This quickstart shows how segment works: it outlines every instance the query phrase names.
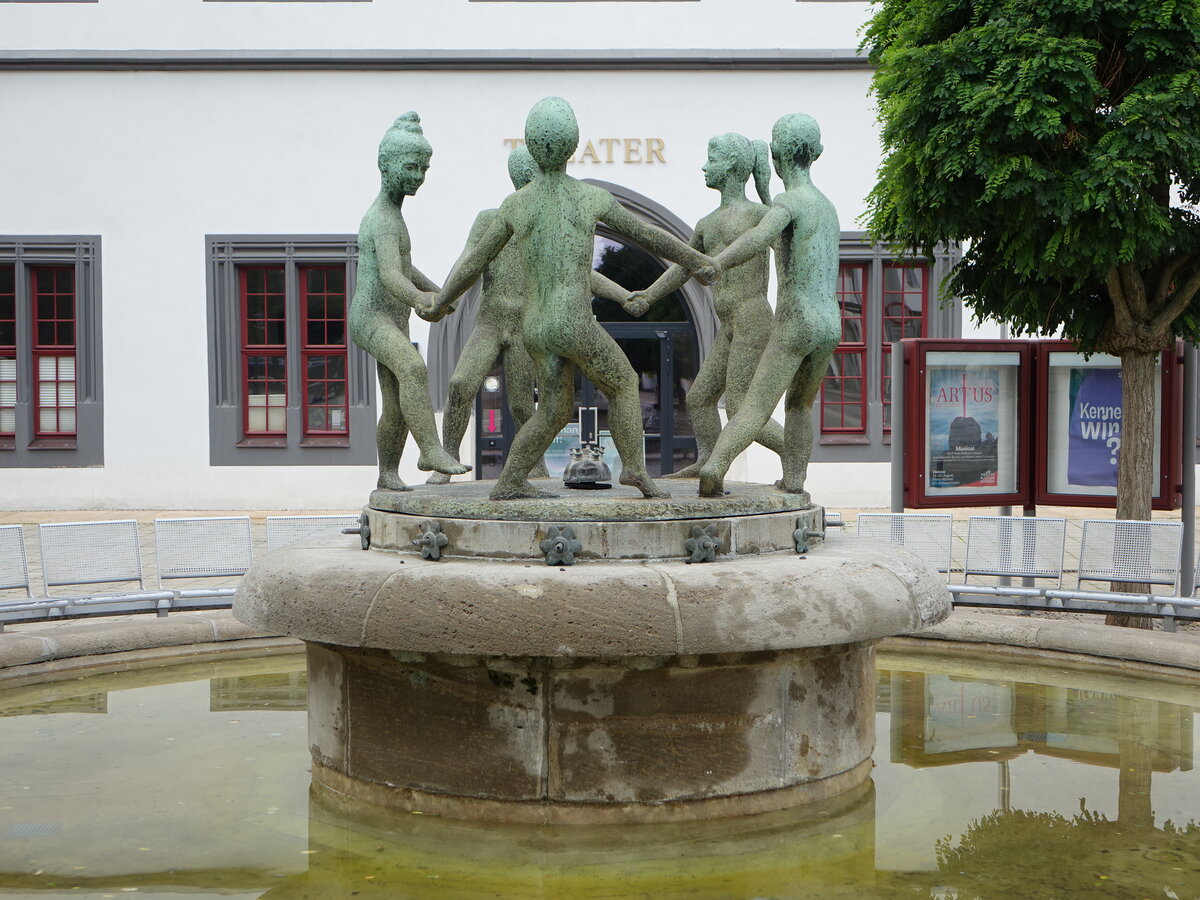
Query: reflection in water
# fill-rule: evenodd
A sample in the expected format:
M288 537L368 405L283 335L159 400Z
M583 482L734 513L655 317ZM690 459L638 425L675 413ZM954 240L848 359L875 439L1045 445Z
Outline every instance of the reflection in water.
M310 791L305 731L303 657L297 655L116 672L38 685L8 683L0 694L0 897L113 896L135 889L139 896L306 898L773 898L987 898L1200 897L1200 779L1193 771L1195 690L1186 684L1116 677L1103 672L1016 666L1020 680L1006 681L984 662L882 655L877 702L879 743L873 780L821 807L715 822L619 827L495 826L383 811L349 810L323 788Z

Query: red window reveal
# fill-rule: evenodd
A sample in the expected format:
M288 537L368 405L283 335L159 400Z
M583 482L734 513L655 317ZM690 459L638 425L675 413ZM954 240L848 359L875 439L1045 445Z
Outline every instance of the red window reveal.
M17 368L16 355L16 307L15 266L0 266L0 438L13 438L16 431Z
M33 365L35 376L35 435L39 438L75 437L76 433L76 337L74 268L69 266L32 267L30 274L32 285Z
M271 436L286 437L287 373L285 278L283 266L257 266L239 268L242 321L242 389L244 433L248 436Z
M347 436L349 431L347 387L346 302L345 266L299 268L302 321L301 362L304 374L304 436Z
M890 348L892 342L907 338L926 337L928 305L928 267L922 263L884 263L882 293L881 380L883 408L883 424L885 432L891 431L891 371Z
M841 342L832 359L821 387L821 431L827 433L864 433L866 429L866 293L868 268L866 264L842 264L839 275L838 298L841 311Z

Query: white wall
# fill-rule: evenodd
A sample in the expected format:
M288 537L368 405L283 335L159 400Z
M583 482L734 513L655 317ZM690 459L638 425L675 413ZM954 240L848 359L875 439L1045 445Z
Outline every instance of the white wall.
M699 173L709 136L731 130L767 139L774 119L787 112L806 110L823 124L826 153L814 169L815 180L839 208L843 229L855 228L878 161L874 122L866 95L869 73L863 72L267 72L28 72L4 74L0 116L27 126L9 130L0 146L0 170L9 173L0 210L0 234L97 234L101 235L104 318L105 467L96 469L0 470L0 507L330 508L356 504L374 484L374 467L209 467L204 235L209 234L353 233L377 189L376 147L392 118L410 108L420 111L434 154L426 186L404 206L418 267L440 282L457 256L476 212L499 202L508 191L505 137L520 137L527 109L545 94L561 94L574 103L584 140L602 137L661 137L666 164L584 163L571 173L621 183L693 222L718 203ZM819 466L822 499L846 504L887 495L886 467L867 481L864 466ZM745 472L767 481L778 461L752 451ZM406 480L421 481L410 452L401 471ZM425 345L429 326L413 317L413 338Z
M800 3L793 0L703 0L699 2L610 3L472 2L465 0L377 0L355 3L202 2L198 0L104 0L96 4L0 3L0 41L4 47L30 49L130 50L297 49L331 48L350 49L418 48L422 49L609 48L850 48L858 45L857 28L867 18L868 2Z

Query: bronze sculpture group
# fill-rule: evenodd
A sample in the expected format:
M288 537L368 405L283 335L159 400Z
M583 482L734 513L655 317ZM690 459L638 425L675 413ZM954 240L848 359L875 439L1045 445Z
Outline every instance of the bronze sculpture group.
M576 368L606 393L612 439L622 459L621 482L638 488L645 497L668 497L646 471L637 376L622 350L592 316L592 295L618 302L636 316L692 278L711 285L721 328L686 399L697 437L698 461L675 477L699 477L700 496L721 496L724 477L734 459L755 440L780 454L784 472L779 488L803 495L812 441L810 410L841 332L836 296L839 226L833 204L811 183L809 168L822 151L818 124L806 114L785 115L774 125L770 153L786 191L770 200L765 146L732 133L712 138L704 170L706 185L721 192L720 206L699 222L690 245L632 215L609 192L566 175L566 164L578 144L578 125L567 101L552 97L535 104L526 121L526 144L509 159L514 189L498 209L479 214L462 254L441 289L413 267L400 206L422 184L431 153L414 112L398 118L380 145L381 190L361 224L359 277L350 315L351 336L378 361L384 403L378 432L379 488L404 490L396 468L409 430L420 448L418 468L433 471L432 484L469 470L456 459L475 394L498 355L503 354L518 431L491 496L495 499L548 496L528 480L544 473L543 454L572 416ZM424 363L408 339L408 311L436 322L481 275L484 284L478 322L453 375L440 445L437 440ZM592 271L593 233L600 222L675 265L645 291L632 293ZM778 291L774 314L767 303L768 248L775 251ZM745 199L745 186L752 172L762 204ZM722 429L716 404L724 393L730 419ZM783 428L770 416L782 396L786 398ZM531 409L535 377L540 401Z

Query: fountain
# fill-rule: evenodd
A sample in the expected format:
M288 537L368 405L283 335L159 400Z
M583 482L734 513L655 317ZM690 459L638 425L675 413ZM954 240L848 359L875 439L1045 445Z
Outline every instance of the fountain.
M525 342L537 366L540 404L516 437L498 481L407 486L398 481L395 448L381 446L380 481L362 517L363 549L284 550L256 564L240 585L234 611L244 623L307 642L313 785L334 797L459 818L524 823L662 822L746 815L823 801L861 786L869 775L874 738L874 642L936 623L950 612L949 592L936 574L894 548L850 540L824 546L824 512L803 489L812 437L809 410L836 339L837 219L830 202L813 187L807 169L822 151L816 122L804 115L784 116L774 127L772 150L787 191L744 223L742 238L702 241L709 256L634 218L605 191L564 174L579 133L567 101L549 97L533 107L525 137L536 168L531 181L481 221L442 290L426 294L408 256L400 204L420 186L430 153L412 113L400 118L380 147L383 190L364 220L356 338L380 359L385 393L381 440L393 440L411 421L424 466L450 474L463 468L449 451L429 447L430 417L424 379L400 380L411 352L406 330L371 325L389 304L436 320L482 274L520 294ZM646 472L636 375L620 350L591 317L593 232L599 221L708 280L738 279L739 268L778 244L782 280L776 324L741 408L699 462L699 480L676 479L669 495ZM618 488L559 497L548 480L529 480L549 444L571 417L575 367L609 394L611 434L623 461ZM780 485L723 484L730 461L755 438L772 441L785 465ZM786 427L766 429L771 412L787 391ZM624 292L624 303L644 311L649 301Z

